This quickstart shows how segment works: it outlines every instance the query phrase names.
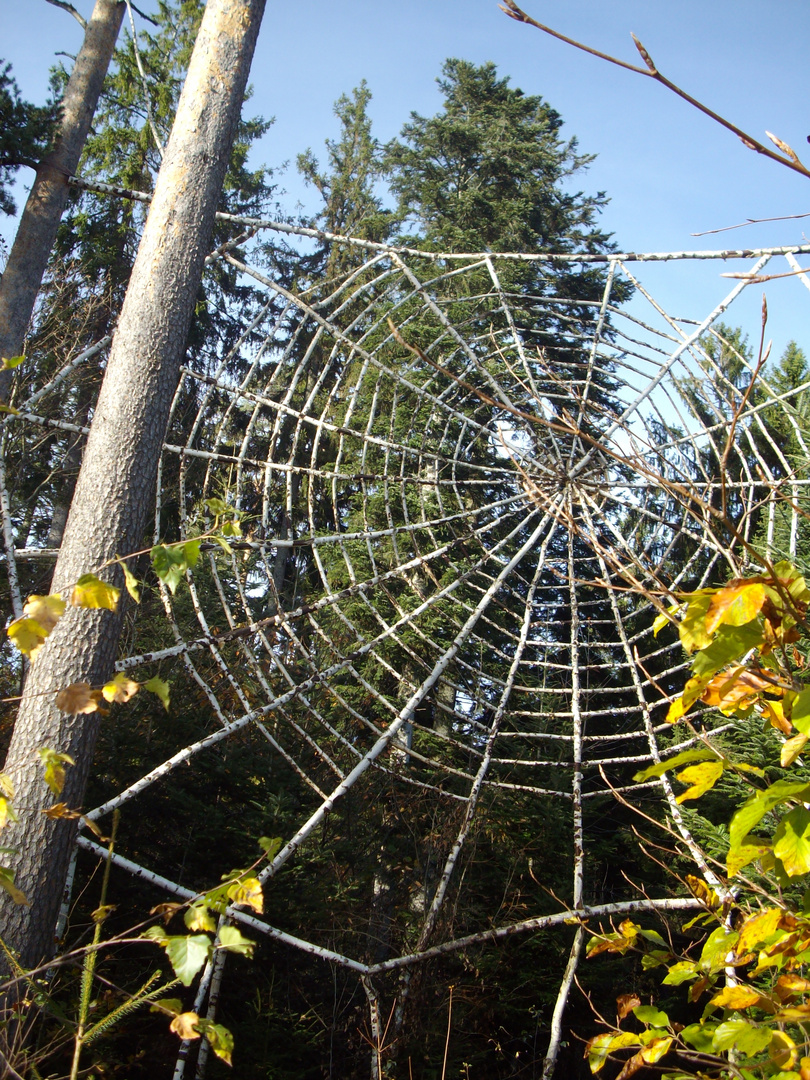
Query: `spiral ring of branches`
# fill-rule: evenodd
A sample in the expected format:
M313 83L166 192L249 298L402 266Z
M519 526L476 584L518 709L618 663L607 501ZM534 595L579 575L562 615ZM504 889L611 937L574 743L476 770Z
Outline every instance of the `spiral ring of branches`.
M250 322L227 350L190 351L175 398L155 500L155 542L210 532L218 516L239 514L242 536L231 537L229 552L205 542L201 560L176 594L156 585L152 619L159 646L146 649L134 629L118 664L119 671L155 671L183 690L174 707L197 709L199 727L165 759L111 791L88 817L103 824L114 809L137 815L139 799L249 736L257 777L284 771L297 808L297 825L265 872L266 896L294 856L297 874L326 873L312 854L349 801L354 815L379 813L389 834L401 805L431 806L437 826L424 864L403 869L394 887L382 852L375 896L357 898L357 920L365 925L381 894L408 916L408 932L380 931L374 948L360 932L354 948L303 922L293 933L266 917L237 913L255 931L355 972L375 1002L376 987L388 972L401 979L416 963L522 931L561 929L576 909L584 916L691 905L691 900L655 899L628 888L606 896L589 876L589 820L618 799L650 801L713 882L717 882L690 834L667 777L634 783L632 775L698 735L674 736L665 721L668 697L685 679L684 658L675 634L653 635L651 623L679 591L727 579L769 553L795 557L807 484L803 382L787 387L770 380L757 320L753 351L727 335L733 305L776 266L789 275L774 285L803 302L802 248L731 253L744 260L744 276L724 281L717 262L717 299L690 319L672 317L643 273L654 262L673 279L694 267L694 256L443 256L315 235L301 242L296 279L282 282L231 248L214 255L221 267L258 291ZM478 841L500 805L567 820L568 850L554 854L567 867L568 894L552 900L530 881L544 882L536 865L519 867L525 905L455 917L474 881ZM33 519L13 482L13 462L46 439L58 449L82 433L63 418L100 351L65 356L47 382L32 380L5 422L2 506L11 588L44 553L26 546ZM119 842L114 860L182 900L204 884L174 880ZM328 274L308 274L306 243L326 245ZM570 295L570 268L589 283L589 295ZM563 980L563 1004L576 967L581 931Z

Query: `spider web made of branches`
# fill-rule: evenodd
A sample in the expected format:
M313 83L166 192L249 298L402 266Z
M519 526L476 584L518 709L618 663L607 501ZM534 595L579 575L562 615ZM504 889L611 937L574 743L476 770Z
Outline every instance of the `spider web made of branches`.
M330 247L326 272L308 278L304 259L294 285L284 286L232 249L214 253L261 293L252 320L226 355L189 355L177 392L156 492L154 541L189 537L211 528L210 498L244 513L244 534L227 554L212 542L175 596L161 585L166 644L146 654L120 656L118 671L155 673L197 688L202 734L88 813L102 824L116 808L137 815L139 796L156 785L166 790L179 770L252 731L256 773L286 770L290 787L300 789L300 824L261 876L268 887L295 854L299 873L329 813L348 792L387 785L434 802L445 825L439 862L403 899L414 924L404 950L375 961L361 944L354 956L330 947L317 927L302 925L294 935L238 908L230 914L251 929L353 971L364 980L521 931L559 928L572 918L694 904L635 894L604 904L588 875L587 804L660 795L660 808L713 885L718 881L692 839L667 777L638 785L632 773L694 742L666 725L667 693L686 679L684 655L671 631L654 638L651 624L672 591L720 581L754 564L757 546L795 557L804 480L766 421L777 409L806 455L799 405L804 386L780 396L761 375L751 395L754 366L742 353L733 378L705 343L751 280L729 281L721 302L689 319L671 317L642 279L645 262L667 261L672 277L690 272L690 259L737 257L751 274L798 269L803 248L608 257L443 255L298 232ZM536 913L505 920L492 910L459 937L446 908L463 902L463 865L481 813L515 798L560 806L569 823L570 892L555 905L539 894ZM17 392L17 413L5 418L4 454L82 429L64 420L75 384L104 350L102 345L65 359L48 384ZM17 563L50 554L25 547L4 462L0 495L10 586L20 608ZM124 840L113 857L115 864L182 900L197 892L128 857ZM560 291L561 270L591 271L589 299ZM581 942L580 931L560 992L564 1004ZM776 287L801 291L810 284L797 272ZM275 236L289 227L244 222ZM83 832L79 847L107 854ZM200 1000L217 972L206 969Z

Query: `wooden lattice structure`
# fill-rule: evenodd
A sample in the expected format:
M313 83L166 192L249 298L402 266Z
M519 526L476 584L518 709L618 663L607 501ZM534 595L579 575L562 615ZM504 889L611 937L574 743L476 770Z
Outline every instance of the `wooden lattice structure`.
M244 227L305 245L329 243L328 275L284 285L226 249L214 254L264 294L253 320L227 355L189 356L178 388L156 496L155 540L182 538L210 524L204 500L220 499L245 514L245 531L228 556L211 543L184 589L160 591L169 643L146 654L121 653L119 671L157 672L198 688L202 702L200 735L88 813L103 826L115 808L136 815L141 797L249 728L256 734L256 770L286 770L289 785L302 791L300 823L262 875L269 891L295 855L298 873L306 875L308 851L347 793L378 783L446 808L438 864L400 896L412 921L405 948L376 959L330 948L317 927L300 926L294 935L241 908L230 914L242 926L356 974L369 997L371 1033L381 1039L380 994L406 999L409 972L433 958L522 933L561 931L571 920L694 906L693 900L631 894L601 903L589 878L588 807L652 796L710 882L716 880L685 825L667 776L639 785L632 774L689 742L666 725L667 694L685 680L685 659L673 633L653 637L652 622L671 591L723 580L754 564L757 545L774 544L795 555L805 479L772 431L775 408L805 452L801 385L779 395L761 373L752 394L753 363L741 354L733 375L718 361L712 334L751 280L718 281L720 301L689 319L671 317L643 281L647 262L668 262L668 275L688 274L694 258L727 259L749 274L798 269L802 249L594 257L424 253L249 221ZM537 910L516 921L490 911L458 937L444 910L464 903L464 864L482 805L490 815L514 796L559 807L570 822L570 890L556 907L538 891ZM105 343L65 359L55 376L29 393L23 380L3 429L6 458L47 437L58 441L78 429L64 417L73 387L104 352ZM54 554L25 546L14 476L4 466L0 494L10 591L20 609L19 571ZM189 899L196 891L131 858L122 840L114 864L154 885L156 899ZM553 1071L566 1001L584 942L579 926L550 1026L545 1075ZM596 292L586 301L557 292L561 266L593 270ZM203 974L196 1007L202 1012L223 975L224 953ZM774 284L804 304L806 280L798 274ZM518 270L529 265L544 288L527 293ZM84 829L78 848L104 854L96 838ZM734 519L736 536L719 523L718 511ZM229 869L225 852L210 881Z

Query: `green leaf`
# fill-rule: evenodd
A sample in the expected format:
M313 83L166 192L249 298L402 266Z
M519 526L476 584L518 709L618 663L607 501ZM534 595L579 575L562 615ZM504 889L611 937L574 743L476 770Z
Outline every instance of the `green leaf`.
M226 502L218 498L212 498L205 500L204 504L209 511L215 516L220 516L229 513L230 508Z
M217 543L226 554L231 555L233 554L233 549L222 536L215 535L210 538Z
M667 1014L657 1009L653 1006L645 1006L641 1005L634 1008L633 1013L640 1022L652 1027L667 1028L670 1022Z
M167 682L156 676L142 684L144 689L157 695L163 704L167 712L169 711L170 691L170 687Z
M762 630L758 619L741 626L722 625L717 631L711 644L696 653L692 662L692 670L697 676L713 675L732 662L740 658L762 641Z
M174 998L156 999L150 1006L150 1011L155 1012L167 1012L173 1015L179 1015L183 1010L183 1005L180 999Z
M783 560L774 565L774 571L777 578L793 600L800 603L807 603L810 599L810 595L804 577L788 560Z
M684 1028L680 1033L681 1039L700 1053L710 1054L713 1050L713 1039L716 1028L715 1024L707 1025L696 1023Z
M797 807L788 813L781 821L774 835L774 855L781 860L788 877L794 877L808 873L810 869L810 811L802 807Z
M738 941L739 935L736 931L728 931L722 926L715 929L706 941L701 952L700 965L703 970L711 972L725 967L727 956Z
M798 693L793 700L790 715L792 721L797 730L806 734L810 734L810 689L806 689Z
M185 573L189 565L187 559L185 550L186 544L173 547L165 545L159 545L152 548L150 555L154 572L159 579L167 586L174 596L177 587L184 578Z
M805 801L810 795L810 785L802 781L777 781L764 791L758 793L738 810L732 818L729 829L730 851L739 846L747 834L761 821L764 816L778 805L790 801Z
M641 960L641 964L644 971L663 966L671 959L671 954L669 951L653 950L642 955Z
M209 1021L198 1023L198 1028L202 1031L217 1056L228 1064L232 1066L232 1056L234 1045L234 1041L232 1033L222 1025L213 1023Z
M210 938L205 935L181 935L168 937L159 943L164 945L168 956L176 975L185 986L189 986L208 958L211 952L212 944Z
M226 925L220 930L219 939L220 946L225 950L242 954L248 957L252 957L255 946L255 942L243 936L237 927Z
M718 760L719 755L708 748L702 748L684 751L666 760L655 764L633 775L633 781L642 782L650 778L660 776L665 772L690 762L709 760Z
M138 580L130 570L125 562L121 561L125 582L125 586L128 593L136 603L140 603L140 594L139 590L140 584Z
M0 369L5 370L11 370L19 366L24 361L25 357L24 354L10 358L3 357L0 365Z
M670 967L667 976L661 981L665 984L672 985L679 985L687 981L694 980L700 973L698 966L694 962L688 961L680 961Z
M185 542L182 549L186 563L189 568L193 568L197 563L199 559L201 543L201 539L192 539Z
M713 1049L717 1052L733 1049L750 1056L759 1053L767 1047L771 1040L772 1033L769 1028L758 1028L748 1021L741 1017L735 1017L718 1025L714 1035L712 1043Z
M283 841L281 837L270 838L263 836L259 838L258 843L263 850L268 860L272 860L281 848Z

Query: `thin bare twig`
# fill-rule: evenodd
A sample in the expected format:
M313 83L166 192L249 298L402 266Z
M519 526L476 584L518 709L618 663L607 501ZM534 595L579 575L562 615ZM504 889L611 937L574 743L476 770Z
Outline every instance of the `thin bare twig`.
M749 218L742 222L735 225L715 229L692 233L691 235L696 237L708 235L713 235L724 232L731 231L750 225L778 221L802 219L810 216L810 213L798 213L800 214L779 215L770 217L758 218Z
M795 152L783 141L766 132L771 139L783 152L777 153L691 95L669 79L658 70L646 48L635 36L631 34L636 47L645 63L645 67L634 65L568 37L528 16L513 0L507 0L499 6L511 19L534 27L582 51L625 69L650 78L658 82L738 137L746 147L806 177L810 177L810 171L801 162Z

